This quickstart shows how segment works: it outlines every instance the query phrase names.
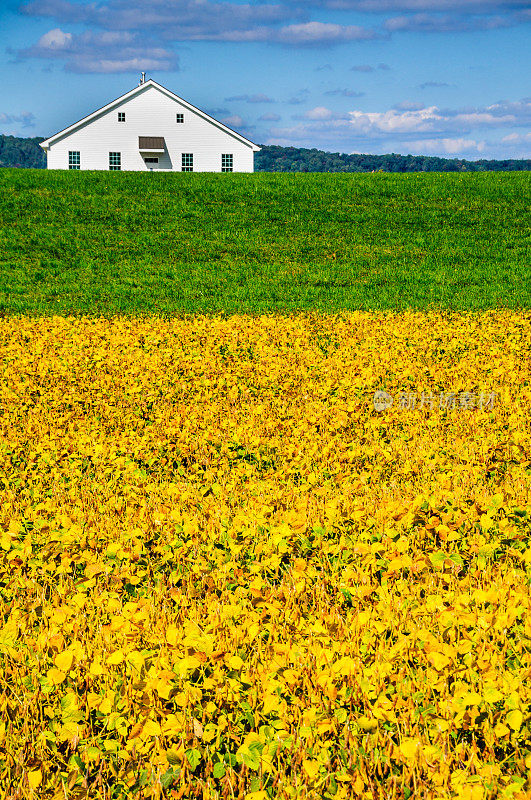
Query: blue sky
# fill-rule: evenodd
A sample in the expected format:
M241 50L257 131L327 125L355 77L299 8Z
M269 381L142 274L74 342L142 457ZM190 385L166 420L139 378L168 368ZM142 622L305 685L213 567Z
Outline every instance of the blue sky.
M0 99L0 133L28 136L49 136L136 86L142 69L147 75L258 143L313 147L340 152L424 154L471 158L531 158L531 12L529 0L305 0L249 0L24 0L0 0L0 47L5 55Z

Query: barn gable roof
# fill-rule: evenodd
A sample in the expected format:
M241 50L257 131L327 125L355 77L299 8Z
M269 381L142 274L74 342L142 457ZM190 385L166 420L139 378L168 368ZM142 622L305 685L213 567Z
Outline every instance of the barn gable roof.
M58 132L41 143L41 147L46 150L57 140L73 132L77 129L99 116L111 110L116 106L151 87L156 88L162 93L181 104L185 108L195 113L218 128L250 147L255 152L259 151L261 148L240 134L207 114L153 80L149 79L125 94L66 128Z

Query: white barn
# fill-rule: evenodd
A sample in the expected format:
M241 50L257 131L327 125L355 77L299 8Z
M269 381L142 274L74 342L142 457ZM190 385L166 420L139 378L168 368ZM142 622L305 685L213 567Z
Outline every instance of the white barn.
M260 147L152 80L146 80L143 74L140 85L107 105L40 143L46 153L48 169L159 171L236 172L254 172L254 154Z

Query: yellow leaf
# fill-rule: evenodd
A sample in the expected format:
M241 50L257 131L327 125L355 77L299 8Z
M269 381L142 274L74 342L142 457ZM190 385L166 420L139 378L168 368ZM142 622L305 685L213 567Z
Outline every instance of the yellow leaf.
M71 610L67 607L61 607L63 608L58 608L54 610L51 617L51 621L59 625L65 622L65 621L71 613Z
M304 770L310 779L311 780L315 780L319 773L319 768L320 766L318 761L305 759L303 762L303 766Z
M341 773L335 775L336 780L343 783L351 782L351 776L347 773Z
M521 711L517 709L514 709L507 714L505 718L506 723L515 731L518 731L522 725L523 721L523 715Z
M201 666L201 661L193 656L188 656L174 663L174 669L177 674L182 677L186 675L187 672L194 670Z
M55 668L52 668L47 671L47 677L50 682L54 685L58 685L64 681L66 677L65 673Z
M179 754L176 750L172 749L168 749L166 752L166 758L168 762L171 766L179 765L182 760L182 754Z
M110 691L103 700L98 704L98 710L102 713L106 714L110 714L114 707L114 694Z
M169 626L166 630L166 639L167 643L171 646L176 646L178 640L178 636L179 632L177 627L173 626Z
M229 658L228 662L228 666L233 670L241 670L244 664L244 661L238 656L233 656Z
M0 540L0 547L6 551L7 551L12 548L12 543L11 539L8 535L4 533L1 537Z
M36 770L30 771L28 773L28 780L30 789L35 790L40 784L42 780L42 773L40 769Z
M483 697L486 702L493 704L503 699L504 695L492 685L490 684L485 686L483 694Z
M100 574L106 570L105 564L101 563L95 563L87 565L84 573L85 577L89 579L94 577L99 574Z
M103 666L100 659L96 658L92 663L89 669L90 674L95 677L105 674L106 670Z
M209 656L211 656L214 650L213 645L214 640L212 636L203 634L198 628L194 628L190 625L190 630L186 631L186 635L183 641L183 645L188 648L191 648L197 652L202 652Z
M479 705L482 701L482 695L477 692L469 692L463 695L461 699L464 704L470 706L474 706Z
M88 692L86 698L87 707L91 710L98 707L101 700L100 694L93 692Z
M248 641L251 642L254 640L260 631L261 627L258 623L254 623L249 626L247 633Z
M161 729L160 725L155 720L147 719L143 727L142 733L142 737L161 736Z
M460 787L459 794L459 800L482 800L485 794L483 786L478 784L473 785L467 785Z
M18 521L14 520L10 520L8 530L10 534L16 535L22 533L24 529L22 524Z
M161 699L168 700L173 689L173 685L165 679L161 679L157 681L156 690L158 695Z
M186 723L182 714L177 715L175 714L171 714L163 720L163 730L165 735L172 738L176 738L183 734L186 727Z
M420 744L420 740L416 738L405 738L401 743L399 747L400 751L405 758L410 759L414 759L418 750Z
M272 712L276 712L280 708L281 702L280 698L275 694L267 694L264 698L263 703L262 714L267 715L271 714Z
M393 559L389 562L388 569L390 571L397 571L401 569L403 565L403 562L402 557L398 557Z
M378 728L378 720L369 718L366 716L362 716L357 719L357 722L361 730L367 733L374 733Z
M442 653L438 652L432 652L428 654L428 660L437 671L441 671L447 667L451 663L451 659L446 655Z
M75 606L80 610L83 609L87 602L87 598L84 594L80 593L76 593L72 599L71 598L71 603Z
M145 664L145 659L141 652L135 650L128 653L127 657L127 661L137 672L141 672L141 671Z
M494 732L497 737L502 737L510 733L510 729L507 726L500 722L498 722L494 729Z
M70 651L66 650L56 655L54 662L57 668L63 672L67 672L71 669L74 659L74 654Z
M145 722L144 718L134 725L129 734L128 740L131 740L140 737L142 733L144 726Z
M121 664L124 660L124 655L121 650L117 650L109 656L107 658L107 666L113 666Z
M333 670L338 674L344 676L349 676L355 674L357 671L357 666L355 660L352 658L347 656L340 659L333 665Z
M209 722L204 728L203 733L203 739L206 743L210 743L216 738L217 734L217 726Z

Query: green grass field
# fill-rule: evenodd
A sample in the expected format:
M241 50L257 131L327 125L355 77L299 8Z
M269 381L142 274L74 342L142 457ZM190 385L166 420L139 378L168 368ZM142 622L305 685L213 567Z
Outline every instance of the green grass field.
M176 314L200 312L262 313L271 311L428 308L481 310L499 307L531 307L531 284L528 252L530 173L422 174L263 174L246 175L54 172L0 169L0 309L5 313Z

